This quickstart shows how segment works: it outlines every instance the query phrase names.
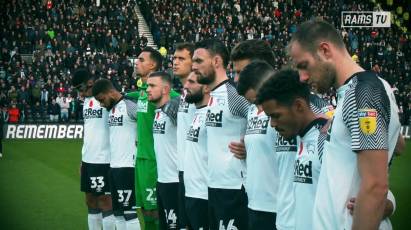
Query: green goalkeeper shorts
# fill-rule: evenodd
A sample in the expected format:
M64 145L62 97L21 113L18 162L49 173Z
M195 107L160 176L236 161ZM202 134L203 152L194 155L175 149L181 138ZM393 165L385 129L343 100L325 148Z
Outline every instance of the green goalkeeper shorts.
M153 210L157 209L156 191L157 175L156 160L141 159L137 158L136 161L135 173L136 173L135 179L136 193L136 199L137 207L141 207L145 210Z

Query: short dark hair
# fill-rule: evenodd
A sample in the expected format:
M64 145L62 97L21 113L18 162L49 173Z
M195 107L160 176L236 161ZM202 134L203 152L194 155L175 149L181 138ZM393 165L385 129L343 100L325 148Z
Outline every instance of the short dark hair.
M299 81L299 75L298 71L291 69L282 69L271 76L268 80L264 82L260 89L257 95L257 103L261 104L266 101L271 100L276 100L276 102L282 105L290 106L297 98L301 98L305 100L309 104L310 89L308 84Z
M159 51L158 51L151 47L147 46L142 51L142 52L146 52L150 53L150 59L156 63L156 70L157 70L161 69L162 65L163 58Z
M241 72L239 76L239 79L237 87L237 92L241 95L245 95L248 90L251 89L258 90L262 84L274 71L273 67L266 62L264 61L253 61L244 68Z
M77 86L88 81L88 80L92 79L92 77L90 73L87 68L81 68L77 70L74 73L72 78L72 82L71 82L73 86Z
M96 81L93 86L92 91L93 96L96 96L101 93L106 93L110 91L111 89L115 89L111 81L107 79L100 79Z
M226 47L223 42L217 39L206 39L196 43L195 48L198 49L202 48L207 50L212 56L218 55L222 58L224 67L225 68L227 67L229 60L229 55Z
M231 52L231 60L234 61L249 59L252 61L257 60L261 60L266 62L272 66L273 67L275 67L275 59L274 54L269 44L262 40L257 40L253 39L255 40L249 40L243 41L239 43L235 46Z
M176 50L175 48L176 52L178 49L178 51L185 50L189 51L190 56L192 57L195 49L195 45L192 43L186 42L182 42L184 43L180 43L176 44Z
M345 44L341 35L334 26L327 22L323 20L319 19L314 19L305 22L298 26L296 32L292 36L290 44L296 41L300 44L302 48L312 53L316 53L317 47L320 42L325 40L330 42L340 48L345 48Z
M149 78L154 77L160 77L162 81L166 83L171 86L172 86L172 79L171 75L164 71L156 71L158 72L153 72L149 74Z

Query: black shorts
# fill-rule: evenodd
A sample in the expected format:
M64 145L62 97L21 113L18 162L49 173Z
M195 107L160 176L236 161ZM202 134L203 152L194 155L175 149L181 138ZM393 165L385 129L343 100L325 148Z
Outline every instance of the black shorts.
M82 192L91 193L98 195L110 194L110 182L109 178L110 164L97 164L82 162L81 169L81 183L80 188Z
M184 173L183 171L179 171L179 186L178 197L179 213L178 217L180 218L179 222L181 225L182 226L187 226L187 213L185 207L185 192L184 177Z
M248 229L251 230L275 230L276 228L276 213L272 212L257 211L257 210L248 209L249 216L248 217Z
M203 230L209 229L208 210L208 200L200 199L199 198L185 197L185 204L187 216L187 225L190 229L197 230L202 228Z
M165 183L157 182L157 202L159 217L159 225L161 230L176 229L180 229L179 219L178 214L179 214L178 207L178 196L179 184L178 182L174 183Z
M136 210L136 201L134 180L135 170L131 166L126 168L111 168L110 171L111 190L113 211L115 212L134 211Z
M209 221L210 229L233 229L244 230L248 228L248 209L247 207L248 203L248 199L244 187L240 189L226 189L208 188L209 202Z

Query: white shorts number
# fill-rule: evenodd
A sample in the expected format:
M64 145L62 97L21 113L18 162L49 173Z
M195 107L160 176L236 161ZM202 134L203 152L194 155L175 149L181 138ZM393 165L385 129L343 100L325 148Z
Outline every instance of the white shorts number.
M105 186L104 179L104 177L103 176L100 176L96 177L90 177L91 183L91 188L94 189L96 188L100 190L102 188Z
M132 190L117 190L119 198L118 197L118 202L122 203L123 202L128 203L129 200L131 196Z

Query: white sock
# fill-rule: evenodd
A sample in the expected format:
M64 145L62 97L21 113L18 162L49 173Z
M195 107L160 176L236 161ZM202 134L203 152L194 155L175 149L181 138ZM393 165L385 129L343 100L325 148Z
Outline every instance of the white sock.
M88 224L89 230L101 230L102 226L102 218L101 213L95 214L90 214L89 212L88 217Z
M104 230L115 230L116 223L116 219L113 214L105 217L104 216L102 221L103 229Z
M127 230L139 230L141 229L139 219L137 218L133 218L135 219L127 220L126 222Z
M125 218L124 220L124 216L115 216L116 221L115 222L116 230L127 230Z

